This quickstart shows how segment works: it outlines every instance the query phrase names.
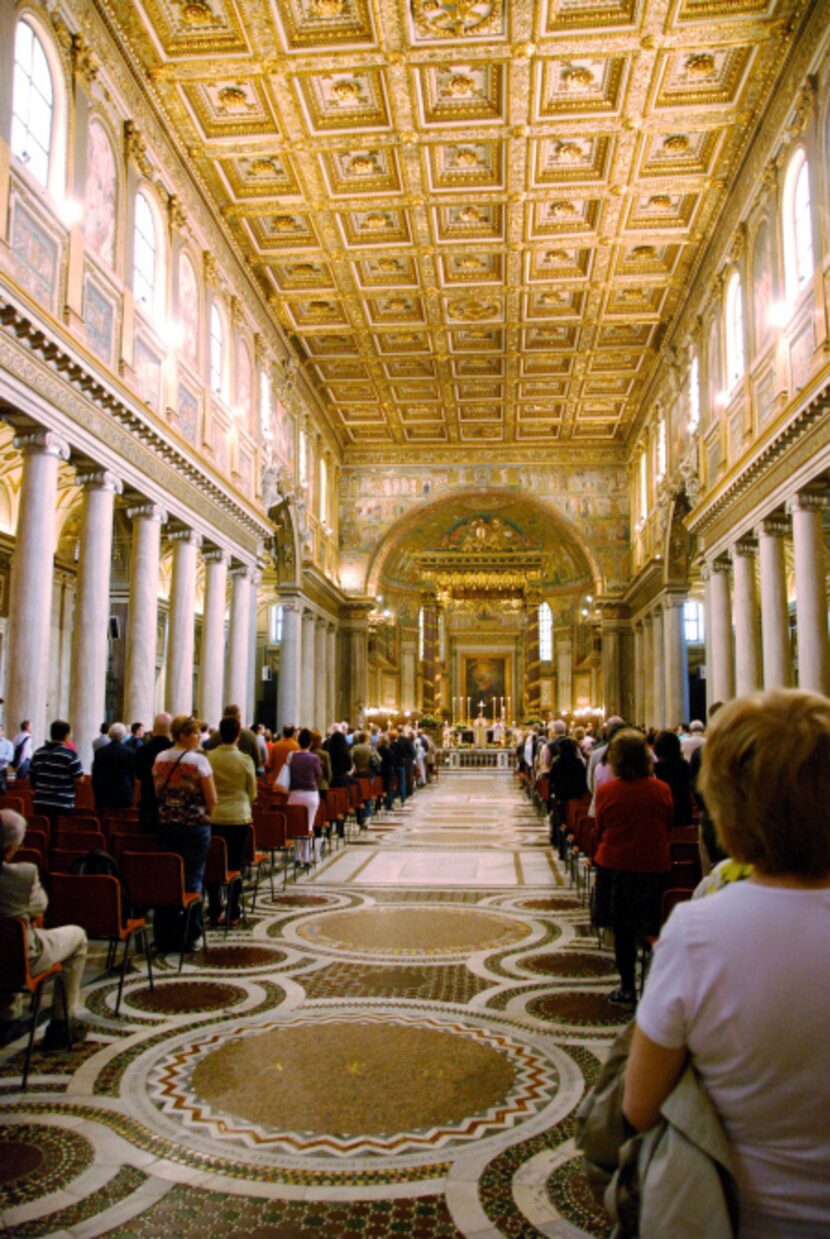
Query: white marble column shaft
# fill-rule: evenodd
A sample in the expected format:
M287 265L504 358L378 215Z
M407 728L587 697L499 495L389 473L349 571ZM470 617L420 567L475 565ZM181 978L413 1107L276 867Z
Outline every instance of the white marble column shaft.
M622 708L620 676L620 633L616 625L604 623L601 630L601 643L602 698L606 717L620 714Z
M827 503L826 497L809 493L799 493L791 503L795 568L798 663L798 682L800 688L826 694L830 689L830 658L828 651L826 568L822 522L822 512Z
M646 719L645 698L645 670L646 662L644 650L645 641L643 623L636 623L633 630L634 643L634 722L638 725L642 724Z
M773 517L764 521L756 530L759 543L763 669L764 689L793 686L793 673L789 631L789 621L784 540L789 532L789 523L783 519Z
M257 676L258 656L259 588L262 578L261 571L257 568L249 572L249 622L248 665L246 683L246 703L240 703L246 719L251 722L257 722L258 681Z
M230 570L231 589L230 617L227 642L226 693L229 703L238 705L244 726L249 723L248 713L249 697L248 688L250 633L250 569L246 566L237 566Z
M401 667L401 710L413 712L416 708L416 678L417 656L417 644L414 640L401 641L400 663ZM472 713L477 714L477 708Z
M368 623L362 622L353 626L350 635L351 675L350 720L355 726L366 721L365 713L368 703Z
M291 598L281 600L282 612L282 638L280 648L278 693L278 711L277 724L279 729L287 725L299 725L301 712L300 707L300 671L302 652L301 605L297 599Z
M223 549L213 548L203 553L205 569L204 598L200 652L199 717L214 727L218 724L224 703L222 699L225 658L225 624L228 564L229 556Z
M710 618L711 640L707 645L709 662L707 667L708 683L707 703L710 707L715 702L726 702L734 696L734 678L732 644L732 614L728 563L716 560L712 566L708 586L710 593Z
M736 544L732 550L733 578L733 604L735 639L735 694L739 696L756 691L760 686L760 661L759 620L755 574L755 544L745 540Z
M57 487L59 462L69 458L69 446L52 432L43 431L16 437L13 444L23 455L22 481L11 576L7 649L7 676L5 712L7 734L13 736L24 718L30 721L36 748L46 736L46 706L48 686L51 609L56 538Z
M327 621L319 617L315 626L315 697L314 726L325 736L329 671L327 667Z
M305 610L302 617L302 657L300 681L301 725L305 727L313 727L315 707L315 676L316 672L315 653L315 626L316 618L313 612Z
M555 648L556 658L556 692L555 703L557 712L566 712L573 710L573 676L572 665L573 661L572 640L571 635L557 639Z
M660 728L667 726L666 719L665 670L664 655L664 623L662 611L658 608L652 613L652 657L653 663L652 672L654 717L650 724Z
M125 722L141 721L148 730L154 716L158 620L158 598L161 530L167 519L167 513L156 504L147 503L128 510L132 525L129 602L126 633Z
M688 658L685 630L683 598L673 598L664 604L663 615L663 631L665 679L665 725L670 728L689 718Z
M193 677L195 642L195 602L197 555L201 540L193 530L181 530L170 535L173 546L173 560L168 627L166 678L166 708L173 716L191 713L193 706Z
M327 695L326 713L324 721L324 726L326 733L331 723L335 721L337 717L338 694L337 690L339 669L337 662L337 630L335 624L329 624L327 631L327 654L326 661L328 690Z
M83 492L75 618L72 643L72 669L70 687L70 720L75 744L84 769L89 771L92 761L92 742L104 720L110 608L110 582L115 494L122 491L121 481L104 469L79 473L78 483Z
M642 620L643 634L642 640L643 654L643 717L641 721L648 727L655 726L655 709L653 659L653 619L651 615L647 615Z

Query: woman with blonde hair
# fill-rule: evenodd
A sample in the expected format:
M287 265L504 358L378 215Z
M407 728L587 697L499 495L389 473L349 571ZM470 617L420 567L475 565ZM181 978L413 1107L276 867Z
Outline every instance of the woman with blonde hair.
M677 906L661 934L637 1019L626 1075L623 1113L639 1131L654 1125L689 1056L722 1121L736 1156L741 1215L739 1239L811 1239L830 1232L830 1126L826 1117L830 1071L830 853L830 699L794 689L739 698L723 706L712 723L703 753L700 785L722 844L733 860L754 867L748 879L730 884L713 896Z

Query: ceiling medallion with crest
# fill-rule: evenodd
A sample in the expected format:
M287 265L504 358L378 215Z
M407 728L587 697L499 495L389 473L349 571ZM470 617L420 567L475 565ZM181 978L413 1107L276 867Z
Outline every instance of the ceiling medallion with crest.
M503 20L503 0L412 0L412 12L416 27L420 36L447 37L481 36L501 30Z

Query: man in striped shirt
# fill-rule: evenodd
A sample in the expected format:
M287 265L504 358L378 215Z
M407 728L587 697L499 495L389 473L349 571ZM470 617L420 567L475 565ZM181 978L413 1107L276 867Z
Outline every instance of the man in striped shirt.
M52 820L53 826L58 816L71 812L75 806L76 781L83 775L83 768L76 751L68 745L71 729L69 723L62 720L54 720L50 728L50 740L35 751L31 761L30 776L34 792L34 810L36 814L44 814Z

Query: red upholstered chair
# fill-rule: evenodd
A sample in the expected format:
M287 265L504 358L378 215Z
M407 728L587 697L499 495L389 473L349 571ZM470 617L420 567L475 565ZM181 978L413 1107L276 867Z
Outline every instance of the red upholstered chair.
M73 830L69 831L58 829L53 836L53 847L60 849L83 850L106 849L106 840L104 834L98 831L86 830Z
M0 991L7 994L26 993L30 994L30 1011L31 1025L25 1054L21 1088L25 1091L28 1079L33 1042L42 995L43 986L51 979L61 987L66 1010L66 995L61 963L57 962L41 972L32 974L30 967L28 948L28 930L26 921L22 918L1 918L0 923ZM67 1048L72 1049L71 1021L67 1021Z
M70 831L89 831L102 832L102 820L95 814L87 811L83 812L77 812L58 816L55 825L56 831L66 833Z
M127 851L136 852L153 852L159 850L154 835L135 833L120 833L111 836L109 842L109 849L115 860L120 864L123 853Z
M216 835L211 837L203 880L205 887L212 885L217 885L224 889L226 896L226 902L230 904L230 891L235 886L239 886L241 895L243 883L241 870L228 870L226 840L220 836ZM230 926L230 918L226 915L224 928L226 937ZM240 903L243 921L246 922L245 906L240 897Z
M60 873L65 874L70 873L73 866L78 860L88 854L89 848L53 848L50 853L49 864L50 874Z
M142 938L147 965L150 991L154 988L152 967L147 936L147 926L145 917L123 917L121 887L117 878L109 875L54 874L50 883L50 899L47 915L49 924L55 926L70 924L80 925L90 938L105 939L110 943L106 966L108 971L114 968L119 942L124 945L116 1004L113 1014L119 1014L131 943L133 936Z
M15 854L15 862L26 862L35 864L38 870L39 876L42 884L49 871L48 852L42 852L38 849L34 848L24 847L17 850Z
M202 892L186 892L184 884L184 863L182 857L175 853L157 851L143 852L124 851L120 860L122 875L130 891L130 896L134 909L145 909L162 907L184 912L185 920L179 971L183 968L184 945L187 941L193 909L203 903ZM207 955L207 934L205 930L204 935L204 950Z
M255 808L253 828L253 847L255 851L260 851L269 859L271 896L275 896L274 883L274 874L277 852L281 852L283 859L283 890L287 882L287 877L289 858L289 843L287 829L287 817L283 810L271 810L263 812ZM257 888L255 886L252 913L255 907Z

